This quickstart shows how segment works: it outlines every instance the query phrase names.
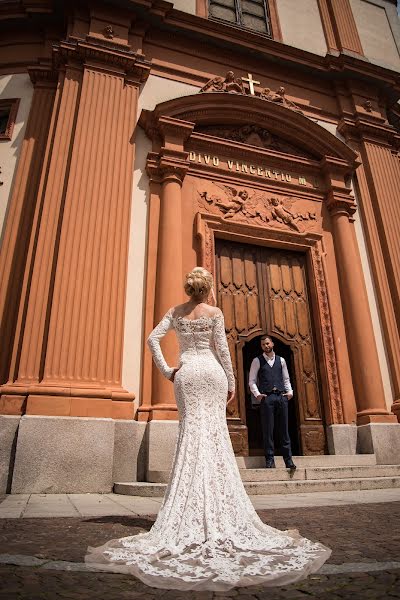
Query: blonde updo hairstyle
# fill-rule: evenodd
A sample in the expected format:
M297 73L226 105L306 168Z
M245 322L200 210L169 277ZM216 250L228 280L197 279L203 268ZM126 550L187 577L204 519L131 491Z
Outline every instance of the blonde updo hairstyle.
M186 294L190 297L195 299L201 297L207 297L213 286L213 279L211 273L202 267L195 267L190 273L186 274L184 288Z

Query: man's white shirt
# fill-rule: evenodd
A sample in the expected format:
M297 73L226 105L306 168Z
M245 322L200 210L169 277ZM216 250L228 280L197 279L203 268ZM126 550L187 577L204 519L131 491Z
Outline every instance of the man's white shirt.
M257 384L258 373L260 368L260 362L258 357L255 357L252 362L250 369L249 378L249 384L250 390L255 397L257 398L260 394ZM293 397L293 392L288 371L286 362L284 358L280 357L282 368L282 374L285 392L290 394L289 399ZM276 356L273 352L270 357L265 353L262 354L271 368L274 365Z

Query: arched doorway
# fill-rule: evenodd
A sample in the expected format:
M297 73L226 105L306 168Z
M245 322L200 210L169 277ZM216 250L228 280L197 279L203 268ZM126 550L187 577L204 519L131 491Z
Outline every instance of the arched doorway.
M139 122L153 141L153 152L148 154L147 171L150 177L150 199L145 331L149 331L171 305L182 302L181 281L194 264L203 265L215 275L218 304L224 312L227 335L239 390L233 415L227 419L235 452L245 456L249 451L246 421L245 382L242 349L246 342L266 331L285 342L292 350L298 397L297 424L299 447L303 454L322 454L327 451L325 425L344 422L341 384L350 382L346 364L337 362L336 345L347 346L342 307L337 300L340 293L330 211L352 210L353 204L348 176L355 168L356 155L348 146L310 119L281 105L242 95L206 93L171 100L159 105L152 111L143 111ZM176 407L171 389L146 359L143 370L143 395L146 401L138 408L142 419L176 418ZM262 255L260 261L250 257L223 254L219 265L217 245L225 242L240 245ZM172 363L178 350L170 341L166 347L166 356ZM256 289L263 288L263 306L259 307ZM268 268L261 268L267 254L271 259ZM171 281L171 264L176 277Z
M274 342L274 350L277 355L283 357L287 364L294 395L293 399L289 403L289 431L291 442L293 455L297 455L301 454L301 449L299 443L299 435L298 402L295 373L294 358L291 348L276 337L271 336ZM263 455L262 432L259 410L259 407L253 407L251 400L251 395L247 384L245 390L246 420L248 431L249 455ZM245 344L242 350L243 356L243 362L244 380L248 382L250 367L253 359L261 354L260 343L262 336L257 336ZM279 455L280 451L276 448L276 454Z

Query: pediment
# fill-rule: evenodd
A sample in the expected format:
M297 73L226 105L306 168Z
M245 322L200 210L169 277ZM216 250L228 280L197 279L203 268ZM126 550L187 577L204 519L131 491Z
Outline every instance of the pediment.
M220 125L203 125L195 126L194 132L205 134L215 137L233 141L259 148L269 149L284 153L311 159L319 158L315 154L277 135L272 133L267 129L261 127L256 124L248 124L239 126L228 124L222 124Z
M310 156L318 160L328 157L338 158L346 161L351 168L356 168L357 155L349 146L316 122L302 114L285 106L256 97L238 94L220 93L201 93L173 99L159 104L153 111L143 110L139 119L139 123L151 138L157 129L158 120L162 117L167 117L185 122L198 132L215 129L226 129L228 137L236 130L243 136L243 127L256 126L260 130L251 132L248 137L255 145L264 143L268 136L263 140L262 129L270 134L271 143L290 146L301 156Z

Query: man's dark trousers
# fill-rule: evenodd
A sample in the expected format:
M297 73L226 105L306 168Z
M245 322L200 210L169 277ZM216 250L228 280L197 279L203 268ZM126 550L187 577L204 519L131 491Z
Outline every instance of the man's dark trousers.
M262 399L260 407L263 434L264 452L266 459L269 460L274 458L274 430L276 431L284 460L291 458L291 444L288 429L288 399L280 393L272 393Z

